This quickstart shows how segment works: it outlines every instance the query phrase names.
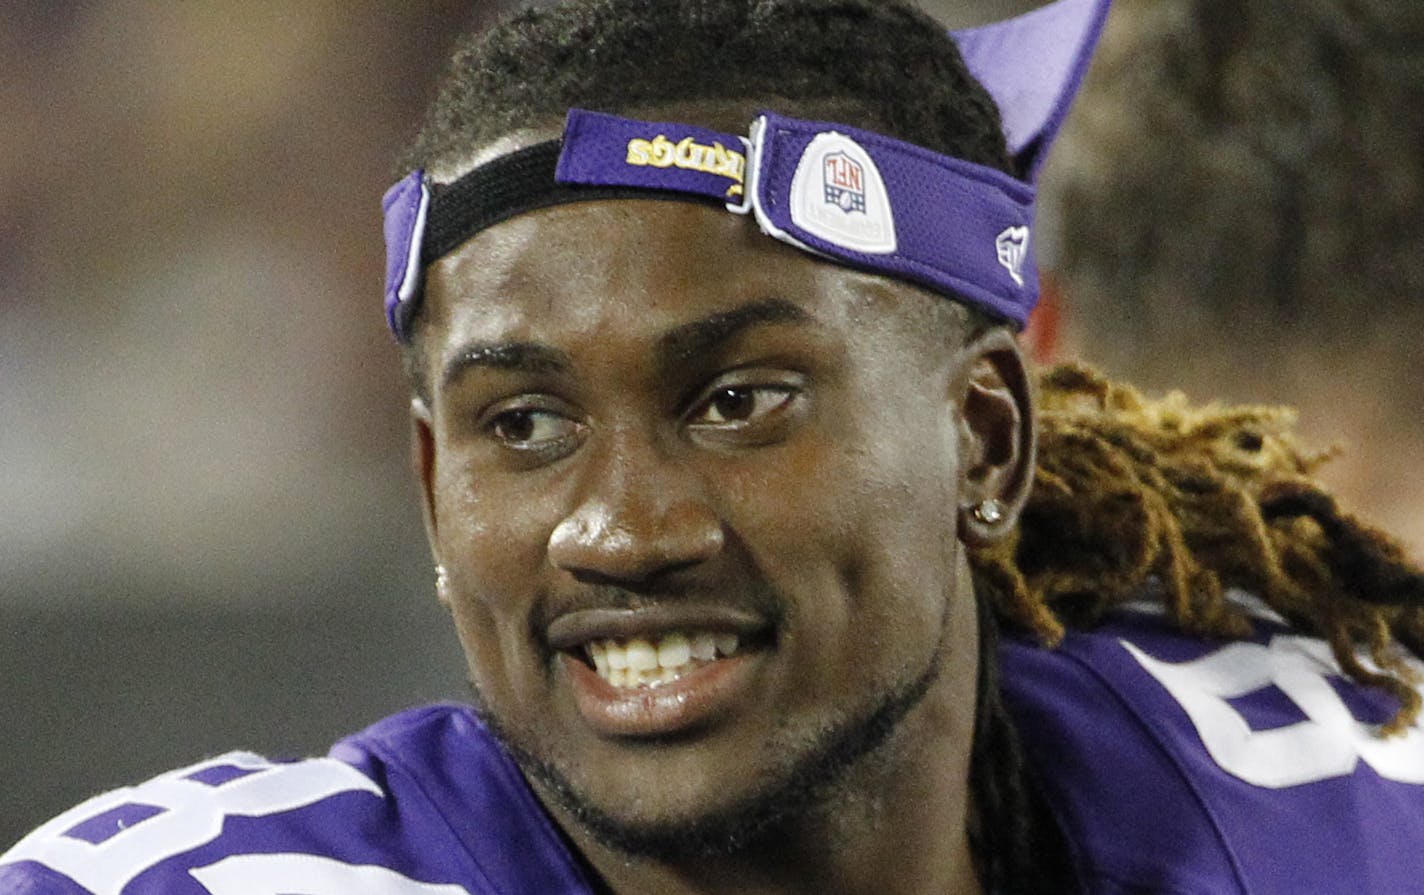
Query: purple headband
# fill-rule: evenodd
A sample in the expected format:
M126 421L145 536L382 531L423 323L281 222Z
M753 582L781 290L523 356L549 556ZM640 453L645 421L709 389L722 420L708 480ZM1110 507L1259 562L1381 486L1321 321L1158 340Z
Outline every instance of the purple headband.
M753 123L750 139L681 124L644 122L571 109L562 139L538 144L491 161L449 184L434 184L419 170L389 189L383 201L387 255L385 309L393 334L404 343L419 300L424 268L487 227L534 209L572 202L636 198L705 202L753 216L765 234L833 261L925 286L1022 326L1038 298L1037 268L1031 247L1036 177L1082 79L1106 16L1109 0L1060 0L1027 15L954 35L969 69L999 103L1007 142L1025 179L866 131L837 124L803 121L765 112Z

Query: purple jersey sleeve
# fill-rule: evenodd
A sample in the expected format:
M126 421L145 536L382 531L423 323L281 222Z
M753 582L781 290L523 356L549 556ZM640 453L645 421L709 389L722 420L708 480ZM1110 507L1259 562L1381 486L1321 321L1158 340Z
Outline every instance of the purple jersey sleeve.
M465 706L437 706L400 713L333 747L331 755L362 769L396 792L420 791L420 817L406 824L407 838L435 843L453 839L481 887L471 891L507 893L538 892L553 895L593 895L581 868L510 757Z
M1378 727L1397 707L1386 695L1353 684L1342 676L1326 644L1263 618L1254 639L1237 642L1186 637L1149 611L1125 612L1091 633L1072 633L1056 651L1009 639L1002 649L1004 692L1039 782L1065 832L1087 891L1189 893L1424 892L1424 727L1412 726L1402 736L1382 737Z
M33 861L21 861L16 863L0 865L0 893L7 895L89 895L88 890L84 889L67 877Z
M527 892L589 894L579 870L507 755L470 714L457 707L433 707L400 714L340 743L329 757L281 764L247 753L232 753L91 799L43 826L0 857L0 891L10 895L310 895L478 895Z

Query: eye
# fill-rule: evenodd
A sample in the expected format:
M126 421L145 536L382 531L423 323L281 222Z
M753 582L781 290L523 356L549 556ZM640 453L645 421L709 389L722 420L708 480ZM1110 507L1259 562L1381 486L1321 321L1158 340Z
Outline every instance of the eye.
M754 425L770 417L788 406L798 395L797 389L787 386L736 386L719 387L712 392L690 413L688 421L692 426L733 428Z
M518 407L499 412L490 419L485 428L498 441L511 448L522 450L538 450L558 444L578 435L581 430L580 424L564 415L544 409L528 407Z

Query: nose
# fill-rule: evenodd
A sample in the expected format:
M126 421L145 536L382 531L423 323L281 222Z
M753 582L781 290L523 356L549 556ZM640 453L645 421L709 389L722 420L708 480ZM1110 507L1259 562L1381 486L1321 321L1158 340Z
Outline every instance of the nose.
M721 552L725 540L721 520L707 500L702 479L684 463L665 455L650 438L612 437L584 471L584 486L569 514L552 531L548 545L549 560L581 581L637 588L668 574L706 562Z

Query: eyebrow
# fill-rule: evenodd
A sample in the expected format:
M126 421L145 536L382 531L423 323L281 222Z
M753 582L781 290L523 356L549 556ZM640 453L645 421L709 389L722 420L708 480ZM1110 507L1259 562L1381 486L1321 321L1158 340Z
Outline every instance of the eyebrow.
M710 353L750 328L767 324L814 323L814 318L800 307L784 299L771 298L755 301L675 327L658 338L655 354L658 367L665 371L674 369L697 357ZM501 371L532 374L569 374L574 366L567 353L538 342L489 342L465 345L445 364L441 377L441 388L448 388L472 369L480 368Z
M535 374L566 373L572 368L571 360L566 353L539 343L517 342L497 342L493 343L474 343L463 347L445 365L441 379L441 388L447 388L472 369L478 368Z
M793 323L800 324L814 323L815 319L807 311L785 299L769 298L744 304L736 308L676 327L659 338L656 353L658 366L664 370L674 369L692 359L712 352L748 329L761 325Z

